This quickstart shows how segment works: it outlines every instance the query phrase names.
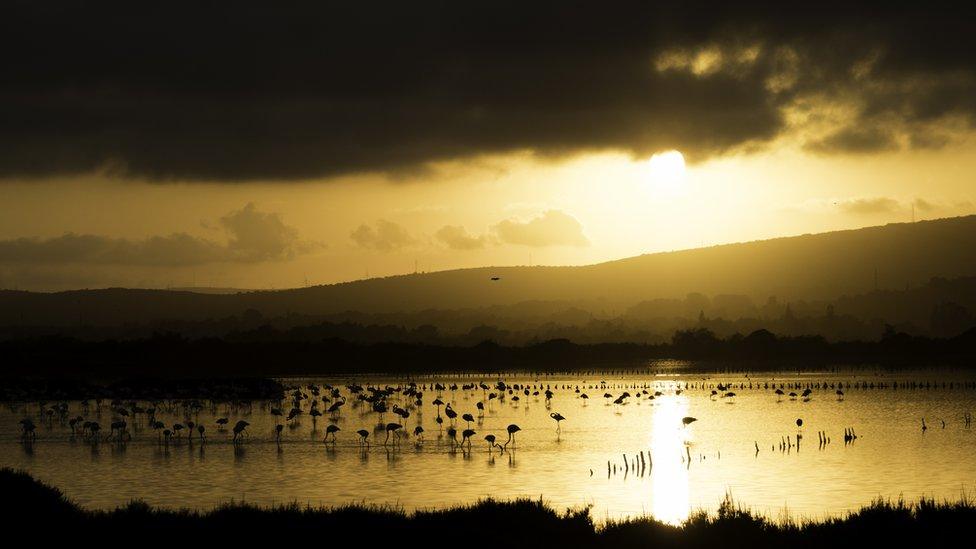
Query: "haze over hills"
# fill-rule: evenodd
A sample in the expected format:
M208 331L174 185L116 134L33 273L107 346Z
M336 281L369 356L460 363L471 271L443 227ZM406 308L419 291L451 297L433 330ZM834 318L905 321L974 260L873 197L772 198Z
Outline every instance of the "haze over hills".
M82 290L47 294L17 291L0 291L0 324L64 326L142 323L166 320L194 321L231 316L252 308L269 317L288 314L323 315L351 311L367 313L407 313L429 309L457 309L512 305L528 301L568 301L620 312L640 302L661 298L678 298L694 292L710 295L732 294L746 296L762 304L772 295L782 302L797 300L831 300L845 294L860 294L877 289L903 289L923 284L935 277L958 277L976 274L976 215L912 223L906 223L645 255L605 263L574 267L535 266L490 267L414 274L297 289L226 294L189 291L124 289Z

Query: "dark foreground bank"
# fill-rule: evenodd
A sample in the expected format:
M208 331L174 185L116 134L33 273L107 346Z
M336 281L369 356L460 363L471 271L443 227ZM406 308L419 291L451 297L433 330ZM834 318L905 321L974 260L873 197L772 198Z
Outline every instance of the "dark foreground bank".
M138 501L109 512L84 510L67 500L58 489L42 484L26 474L5 468L0 471L0 521L7 523L6 534L16 531L30 534L35 540L126 540L140 547L211 541L252 544L263 539L291 540L354 546L418 546L457 545L463 547L749 547L895 546L967 539L976 518L976 507L969 501L942 504L924 500L914 504L877 502L844 518L812 522L775 523L734 506L729 500L715 514L696 513L681 527L670 526L645 517L597 526L585 508L561 513L538 501L520 500L510 502L484 501L465 507L408 514L397 509L356 506L322 509L291 505L266 509L245 505L225 505L205 513L158 510Z

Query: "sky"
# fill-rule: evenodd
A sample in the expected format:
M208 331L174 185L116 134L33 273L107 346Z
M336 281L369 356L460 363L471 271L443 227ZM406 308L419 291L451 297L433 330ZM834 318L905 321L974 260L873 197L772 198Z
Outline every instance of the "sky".
M786 9L758 2L737 3L734 11L715 10L704 3L443 3L311 4L281 8L238 3L233 8L177 2L164 6L38 1L13 3L0 29L0 287L42 291L113 286L282 288L426 271L492 265L572 265L700 246L976 213L971 174L976 173L976 70L971 61L976 39L952 6L832 3Z

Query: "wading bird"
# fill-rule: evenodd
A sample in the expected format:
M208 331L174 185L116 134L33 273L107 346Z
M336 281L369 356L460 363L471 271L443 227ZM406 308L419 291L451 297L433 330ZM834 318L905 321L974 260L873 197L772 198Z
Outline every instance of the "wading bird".
M519 426L515 424L510 424L507 428L508 435L509 435L508 439L502 448L506 450L509 443L516 445L514 434L522 430Z
M233 442L237 443L241 441L244 437L248 435L246 428L250 425L247 421L239 420L233 428Z
M402 425L395 423L388 423L385 428L387 436L384 442L385 446L389 440L392 431L394 438L394 446L396 446L399 440L399 431L402 427Z
M20 423L22 431L21 436L21 440L25 442L33 442L36 438L36 427L32 420L28 418L20 420Z
M365 445L368 449L369 444L367 440L369 434L369 430L361 429L356 432L360 437L360 442L359 440L361 446Z
M336 425L329 425L326 429L326 434L323 442L329 442L331 437L331 442L334 443L336 442L336 433L340 431L340 428Z

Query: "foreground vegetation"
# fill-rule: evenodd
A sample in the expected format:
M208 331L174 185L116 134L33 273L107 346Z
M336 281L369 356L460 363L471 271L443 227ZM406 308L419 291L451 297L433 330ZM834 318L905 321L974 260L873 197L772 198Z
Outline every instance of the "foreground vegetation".
M667 525L650 518L639 518L596 525L586 508L560 513L539 501L525 499L508 502L485 500L469 506L408 514L398 508L357 506L324 509L291 505L265 509L243 504L224 505L208 512L159 510L138 501L112 511L85 511L65 498L60 491L37 481L25 473L4 469L0 471L0 516L21 531L33 531L33 524L58 525L43 531L44 538L102 539L123 536L145 546L177 540L198 542L202 539L252 543L258 539L285 536L293 540L358 540L357 545L368 545L446 541L464 546L605 547L805 547L920 543L936 539L961 539L970 533L976 514L976 505L967 500L955 503L937 503L927 499L914 503L879 501L845 517L820 521L772 521L725 501L716 514L696 513L682 526Z

